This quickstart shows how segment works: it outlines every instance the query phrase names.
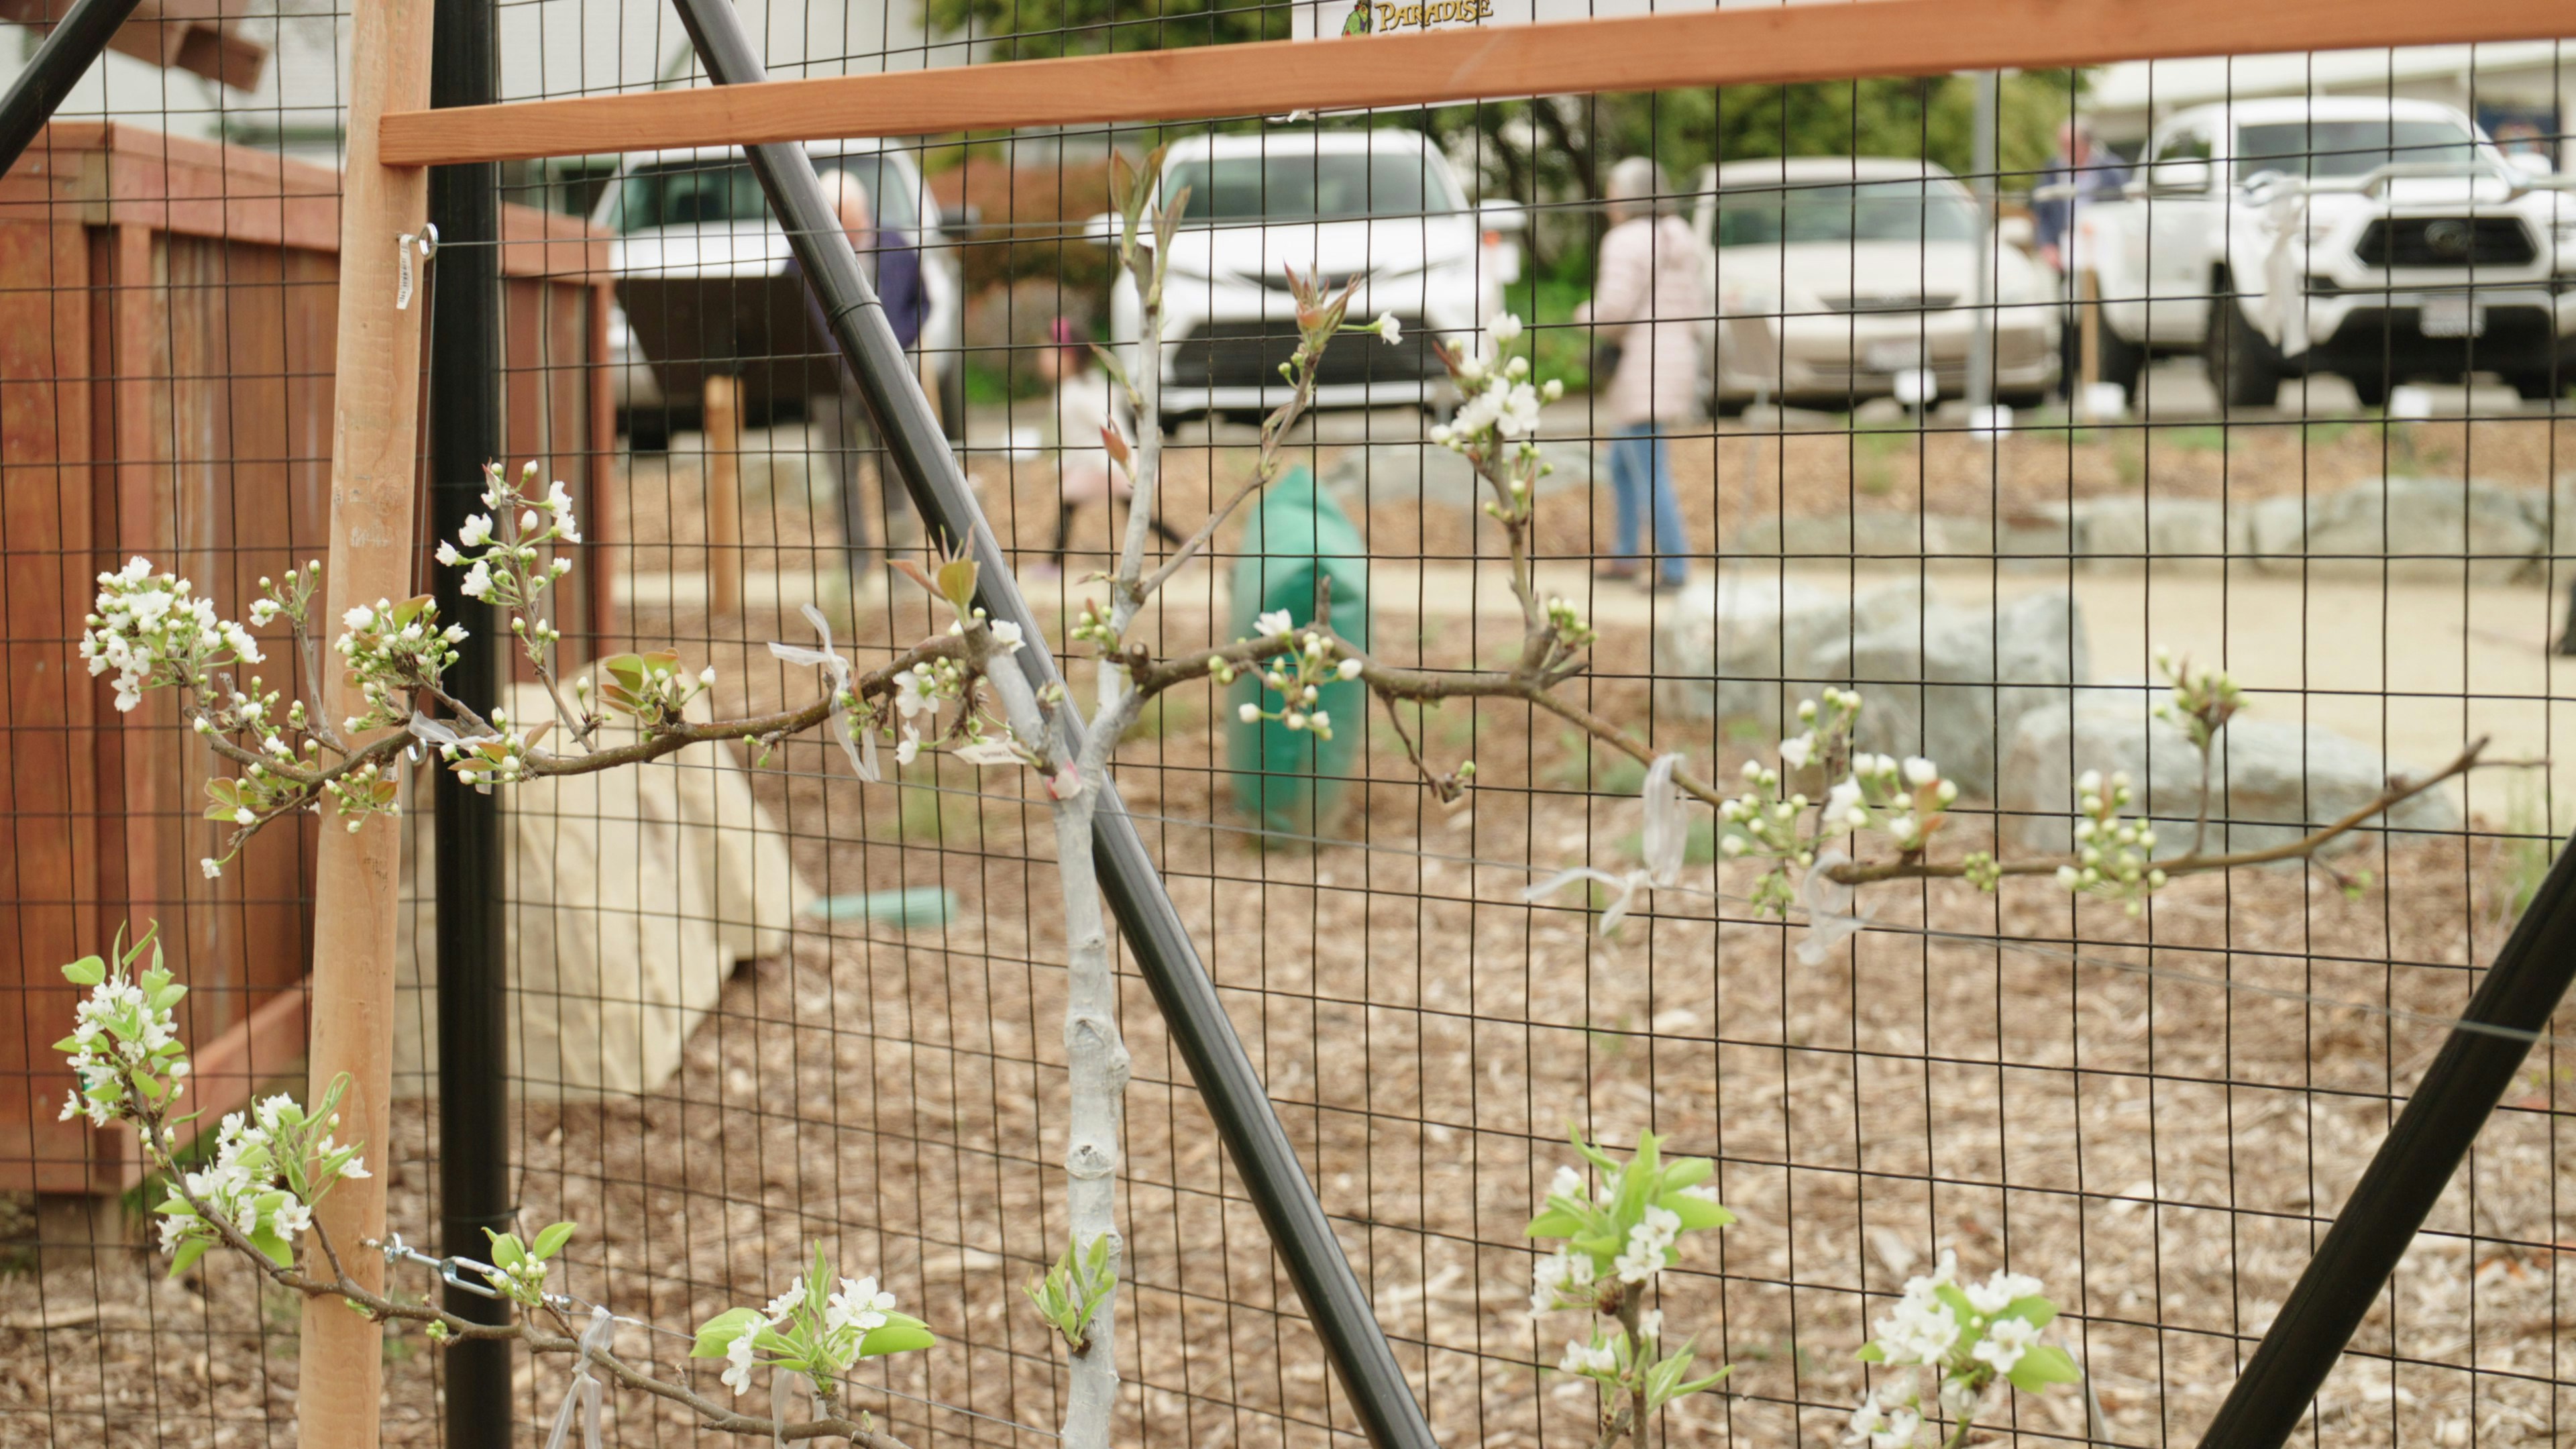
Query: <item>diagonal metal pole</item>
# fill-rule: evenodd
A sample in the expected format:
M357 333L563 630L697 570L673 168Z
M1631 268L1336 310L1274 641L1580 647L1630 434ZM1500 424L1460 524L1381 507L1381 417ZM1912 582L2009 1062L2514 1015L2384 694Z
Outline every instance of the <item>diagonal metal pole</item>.
M2412 1094L2200 1441L2200 1449L2279 1449L2294 1431L2500 1100L2576 978L2576 842L2563 843L2557 859L2446 1041Z
M79 0L53 28L0 102L0 173L12 167L69 93L101 55L139 5L139 0Z
M1371 1442L1378 1449L1436 1449L1436 1441L1159 875L1114 787L1104 781L1095 819L1094 851L1105 893L1179 1050ZM897 468L921 515L951 539L964 542L980 565L981 603L993 619L1018 622L1027 645L1016 654L1036 688L1061 681L1051 653L872 289L867 283L802 145L782 142L745 148L767 196ZM673 0L708 75L720 85L761 82L766 71L730 0ZM1078 750L1082 725L1069 702L1060 712Z

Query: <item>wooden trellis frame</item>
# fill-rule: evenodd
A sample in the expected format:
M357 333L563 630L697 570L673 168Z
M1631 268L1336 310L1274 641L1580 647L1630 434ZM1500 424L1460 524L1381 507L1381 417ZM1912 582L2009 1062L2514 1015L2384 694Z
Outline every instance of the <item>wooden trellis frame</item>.
M682 147L1428 104L1546 94L1629 91L2087 65L2114 61L2559 38L2576 30L2576 16L2542 0L2496 0L2461 11L2398 0L2286 0L2260 6L2225 0L1858 0L1607 19L1158 51L393 113L382 118L382 157L388 165L429 165Z

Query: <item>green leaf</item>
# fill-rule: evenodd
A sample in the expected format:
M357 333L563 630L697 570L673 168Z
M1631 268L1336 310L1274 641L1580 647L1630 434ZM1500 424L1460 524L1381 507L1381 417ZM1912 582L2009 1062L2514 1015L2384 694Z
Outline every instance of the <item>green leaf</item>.
M937 592L962 615L971 609L979 572L976 562L970 558L959 558L942 563L937 572Z
M1579 1128L1569 1122L1568 1129L1570 1142L1576 1151L1603 1172L1614 1174L1618 1172L1621 1166L1619 1162L1585 1140Z
M1935 1287L1935 1296L1943 1303L1950 1307L1960 1321L1965 1323L1980 1317L1963 1290L1956 1283L1944 1283Z
M1708 1179L1713 1173L1713 1163L1707 1158L1685 1158L1676 1160L1662 1170L1662 1187L1669 1194L1684 1188L1694 1186Z
M519 1238L513 1233L497 1233L488 1228L483 1229L489 1241L493 1266L506 1270L514 1267L526 1258L525 1250Z
M740 1336L745 1327L763 1321L759 1310L747 1307L738 1307L709 1320L698 1329L690 1358L722 1358L733 1340Z
M1702 1392L1713 1387L1731 1375L1733 1365L1727 1365L1715 1373L1701 1379L1678 1385L1670 1394L1669 1398L1679 1398Z
M887 1323L867 1333L860 1343L860 1356L873 1357L928 1348L937 1342L935 1335L922 1322L904 1315L890 1314Z
M1870 1363L1885 1363L1885 1352L1877 1342L1873 1341L1864 1345L1855 1355L1857 1360Z
M214 1244L210 1239L194 1238L183 1242L173 1251L170 1276L176 1277L200 1259Z
M548 1260L557 1253L576 1232L576 1224L569 1221L555 1223L541 1231L537 1236L530 1250L530 1255L539 1261Z
M63 976L73 985L85 987L97 986L105 979L106 970L104 962L94 954L62 967Z
M1719 1204L1701 1197L1675 1192L1657 1204L1678 1215L1685 1229L1713 1229L1732 1225L1737 1219L1733 1213Z
M2078 1382L2082 1375L2071 1356L2061 1348L2045 1344L2029 1347L2007 1377L2015 1387L2030 1392L2038 1392L2053 1384Z
M1560 1209L1543 1213L1531 1221L1525 1230L1525 1236L1533 1238L1567 1238L1581 1232L1586 1224L1575 1215Z
M248 1236L253 1246L280 1268L293 1267L294 1256L292 1247L272 1229L264 1227L259 1231Z
M2040 1295L2030 1295L2012 1302L1996 1316L2020 1318L2037 1328L2044 1327L2054 1319L2058 1311L2052 1300Z

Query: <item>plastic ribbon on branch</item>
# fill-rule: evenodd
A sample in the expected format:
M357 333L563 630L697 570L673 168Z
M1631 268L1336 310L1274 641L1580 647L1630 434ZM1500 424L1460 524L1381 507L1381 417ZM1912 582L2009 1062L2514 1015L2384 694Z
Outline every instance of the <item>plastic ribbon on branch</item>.
M583 1449L600 1449L599 1417L603 1391L601 1383L591 1375L592 1355L607 1350L618 1321L606 1307L594 1305L591 1320L579 1341L578 1353L573 1377L543 1449L563 1449L578 1406L581 1416Z
M1797 894L1797 905L1807 914L1807 929L1795 952L1802 965L1820 965L1837 943L1861 930L1867 923L1866 916L1850 912L1856 896L1856 886L1833 879L1830 872L1838 866L1852 863L1852 858L1838 850L1820 853L1801 881Z
M832 738L841 746L862 781L869 783L880 783L875 737L872 732L860 731L855 742L846 711L839 702L851 687L851 663L837 653L827 621L817 607L809 602L800 610L818 634L822 647L814 649L771 641L767 646L774 656L786 662L813 665L824 669L831 682L834 706L828 718Z
M792 1372L784 1368L776 1368L771 1375L770 1417L773 1433L773 1449L788 1449L784 1435L792 1384L800 1379L805 1383L809 1418L817 1412L817 1391L813 1378Z
M456 746L471 748L498 742L503 738L498 735L464 736L446 722L433 720L415 709L408 726L409 732L417 741L434 749ZM473 784L478 794L491 795L492 787L488 778L477 778Z
M1588 867L1572 867L1524 890L1523 901L1535 902L1579 880L1603 885L1616 893L1601 918L1600 933L1607 937L1632 912L1641 893L1678 884L1687 849L1688 832L1684 797L1672 780L1681 757L1675 753L1659 756L1649 769L1642 791L1644 822L1641 839L1642 867L1618 875Z

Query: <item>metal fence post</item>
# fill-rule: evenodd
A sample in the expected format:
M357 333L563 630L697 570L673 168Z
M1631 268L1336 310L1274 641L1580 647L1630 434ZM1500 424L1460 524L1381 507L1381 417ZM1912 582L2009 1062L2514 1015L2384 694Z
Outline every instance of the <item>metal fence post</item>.
M508 1132L504 838L498 796L480 794L449 771L434 771L440 1253L482 1257L487 1251L483 1230L509 1231L513 1220ZM434 168L428 211L444 242L432 276L430 513L435 536L454 538L468 515L481 510L482 466L501 456L501 271L497 167L487 163ZM459 1341L444 1351L444 1432L447 1449L508 1449L513 1442L512 1345L505 1340ZM487 104L497 96L494 0L435 0L430 101L433 107ZM464 596L458 570L432 569L439 611L471 630L446 681L459 699L486 713L500 701L509 636L492 609ZM447 1310L478 1322L508 1322L508 1304L450 1287L443 1294Z
M1104 782L1093 838L1104 891L1173 1037L1369 1438L1378 1449L1435 1449L1436 1441L1179 917L1116 791ZM745 148L808 283L813 287L896 468L925 519L970 550L981 566L981 602L993 618L1018 622L1028 644L1016 655L1038 687L1061 680L1039 628L910 367L800 144L774 143ZM766 71L730 0L674 0L702 64L718 85L763 81ZM1076 737L1082 728L1069 702L1060 713Z
M2558 857L2439 1053L2422 1078L2201 1439L2201 1449L2278 1449L2293 1433L2522 1064L2536 1035L2544 1033L2576 974L2576 849L2562 843Z
M77 83L100 57L139 4L139 0L80 0L50 32L0 102L0 174L10 169Z

